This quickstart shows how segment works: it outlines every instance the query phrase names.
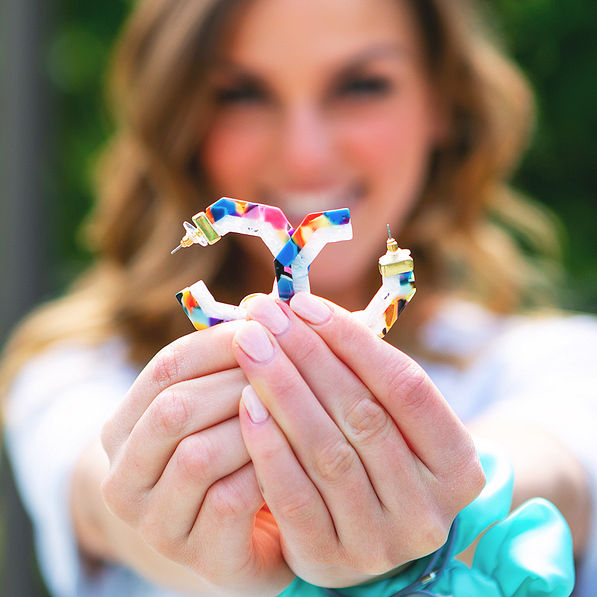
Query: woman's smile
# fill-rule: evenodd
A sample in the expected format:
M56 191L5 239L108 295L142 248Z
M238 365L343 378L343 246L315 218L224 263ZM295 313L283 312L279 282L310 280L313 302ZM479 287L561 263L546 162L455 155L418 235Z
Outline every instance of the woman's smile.
M363 186L355 183L320 190L279 192L280 191L266 191L259 197L259 202L274 205L280 208L295 228L307 214L319 211L324 211L343 208L347 208L353 211L364 201L366 192Z

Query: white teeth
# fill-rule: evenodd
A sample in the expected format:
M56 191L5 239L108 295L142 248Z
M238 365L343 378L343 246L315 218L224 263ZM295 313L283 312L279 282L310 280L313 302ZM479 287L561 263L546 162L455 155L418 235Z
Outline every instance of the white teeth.
M313 193L290 193L275 197L274 204L277 205L285 212L305 215L312 212L350 207L356 201L356 194L354 190L348 191L344 191Z
M340 198L338 194L324 193L319 193L317 194L291 194L287 195L282 198L283 203L290 204L299 204L308 207L310 206L315 207L332 203L336 203Z

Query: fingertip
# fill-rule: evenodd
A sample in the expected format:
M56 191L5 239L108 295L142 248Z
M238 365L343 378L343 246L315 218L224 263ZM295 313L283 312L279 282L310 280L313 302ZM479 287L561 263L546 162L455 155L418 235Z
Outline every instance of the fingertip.
M329 305L320 298L307 292L299 292L293 296L290 302L291 309L300 317L308 322L316 325L320 325L328 322L332 316L332 311Z
M239 305L239 307L245 308L246 310L250 310L250 305L257 299L260 297L267 296L269 296L263 293L251 293L242 299Z
M275 354L275 348L273 342L264 326L260 323L254 320L249 320L242 323L235 332L232 343L254 362L259 363L266 363L272 360Z
M277 301L272 295L261 295L252 299L247 311L247 315L250 320L254 320L260 323L276 336L284 334L290 328L290 320L287 313L282 307L282 301Z

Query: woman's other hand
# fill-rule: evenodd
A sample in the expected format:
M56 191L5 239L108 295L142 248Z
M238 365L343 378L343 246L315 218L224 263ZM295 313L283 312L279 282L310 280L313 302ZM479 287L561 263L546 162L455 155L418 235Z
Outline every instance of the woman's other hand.
M268 296L255 297L246 305L251 319L238 327L234 339L236 357L251 385L244 388L240 414L242 432L265 499L278 524L285 559L296 574L311 583L326 586L345 586L365 581L439 548L445 541L455 515L478 495L485 479L470 436L421 367L409 357L377 337L345 309L302 292L293 298L289 307Z
M110 510L137 532L139 536L159 554L194 571L219 594L276 595L294 578L282 558L277 527L267 509L262 509L263 499L241 435L238 416L239 399L247 381L233 354L232 339L238 324L232 323L222 325L178 339L158 353L141 373L116 412L103 428L102 441L110 462L109 471L102 485L103 497ZM127 558L125 553L116 556Z

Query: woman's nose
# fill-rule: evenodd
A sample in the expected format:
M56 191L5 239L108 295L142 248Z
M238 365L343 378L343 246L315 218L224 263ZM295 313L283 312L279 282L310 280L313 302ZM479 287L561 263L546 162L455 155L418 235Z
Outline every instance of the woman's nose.
M289 186L296 187L315 187L327 183L333 170L334 161L337 157L332 123L323 110L317 107L304 105L294 107L286 112L281 129L280 141L278 145L278 160Z

